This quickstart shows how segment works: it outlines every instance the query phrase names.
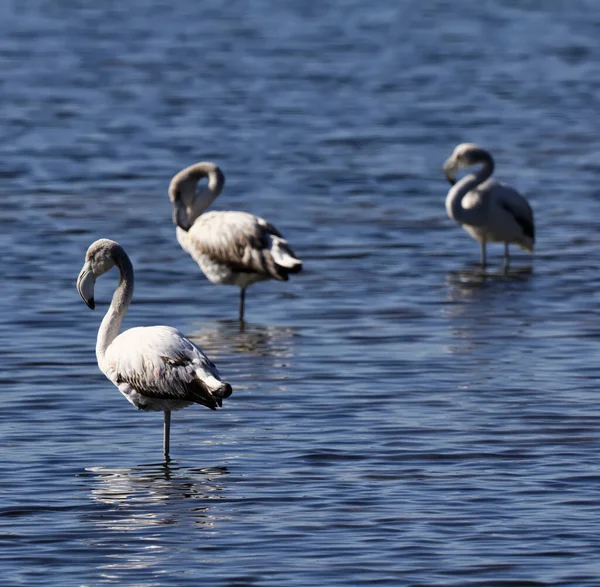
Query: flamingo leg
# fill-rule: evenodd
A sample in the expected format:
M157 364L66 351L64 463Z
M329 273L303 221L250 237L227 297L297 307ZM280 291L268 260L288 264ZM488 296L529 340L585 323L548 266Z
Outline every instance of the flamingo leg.
M509 246L508 242L504 242L504 262L505 268L509 267L510 260L509 255Z
M167 410L164 413L164 433L163 442L165 462L170 462L169 452L170 444L170 430L171 412Z
M239 314L239 321L243 323L244 315L244 310L245 294L246 288L241 288L240 293Z
M486 267L486 241L482 240L480 244L481 248L481 267L484 268Z

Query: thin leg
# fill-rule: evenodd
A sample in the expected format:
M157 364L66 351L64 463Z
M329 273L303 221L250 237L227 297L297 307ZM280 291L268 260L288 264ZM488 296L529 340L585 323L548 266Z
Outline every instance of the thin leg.
M509 256L509 247L508 242L504 242L504 264L506 269L508 269L510 261Z
M239 315L239 320L243 322L244 316L244 312L245 292L245 288L241 288L240 293Z
M164 437L163 442L165 462L170 462L169 452L170 444L170 431L171 411L164 411Z
M480 244L481 246L481 267L484 268L486 267L486 241L482 240Z

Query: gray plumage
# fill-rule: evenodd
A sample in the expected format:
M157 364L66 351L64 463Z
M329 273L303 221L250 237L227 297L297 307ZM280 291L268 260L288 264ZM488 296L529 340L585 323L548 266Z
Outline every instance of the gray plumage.
M481 246L481 265L486 266L486 242L503 242L505 246L505 266L509 264L508 244L515 244L529 252L533 252L535 240L535 232L533 212L527 200L512 187L496 181L491 178L494 168L494 161L489 153L477 145L470 143L464 143L457 146L451 156L444 164L444 171L447 179L452 185L446 199L446 209L449 217L464 228ZM481 169L476 173L467 175L457 182L455 176L458 169L482 163Z
M245 290L250 284L269 279L287 281L289 275L301 271L302 264L280 232L271 224L262 218L245 212L233 211L214 211L205 213L205 211L221 192L224 186L225 178L219 167L212 163L202 162L186 168L178 173L172 180L169 189L169 196L173 206L173 220L176 225L177 239L184 250L189 253L212 283L241 287L239 320L243 320ZM208 178L208 185L197 194L197 183L204 178Z

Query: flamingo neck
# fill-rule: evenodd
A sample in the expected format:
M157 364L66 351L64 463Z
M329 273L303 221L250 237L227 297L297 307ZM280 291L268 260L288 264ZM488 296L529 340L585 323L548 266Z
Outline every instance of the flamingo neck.
M189 225L191 226L196 219L207 209L220 194L224 186L225 179L223 174L218 166L211 164L198 164L196 171L197 175L196 183L203 177L208 177L208 184L203 190L193 198L191 205L187 209Z
M468 174L455 184L449 191L446 200L446 209L449 217L459 224L465 224L475 226L481 223L481 216L480 211L476 208L464 208L462 205L463 198L471 191L480 185L492 175L494 168L494 163L492 157L486 153L485 157L482 161L483 164L477 173Z
M132 299L134 284L134 277L133 268L130 260L124 252L117 260L116 264L120 273L120 278L119 283L114 293L111 304L106 314L103 319L98 333L96 351L98 362L102 370L107 349L118 335L125 315Z

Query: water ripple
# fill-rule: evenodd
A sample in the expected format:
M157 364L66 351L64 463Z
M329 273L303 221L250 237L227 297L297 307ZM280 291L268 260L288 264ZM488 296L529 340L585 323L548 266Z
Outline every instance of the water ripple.
M5 585L316 585L507 586L598 585L598 463L597 340L600 336L597 286L598 149L596 132L600 17L592 0L570 2L381 2L374 6L355 0L308 2L141 2L114 4L35 1L0 4L3 117L0 134L3 215L0 219L0 383L2 387L0 557ZM235 389L224 409L216 414L197 406L173 415L171 465L161 465L162 417L135 411L98 370L94 353L96 332L117 280L113 274L97 283L97 313L86 311L74 283L87 246L98 237L112 237L126 246L136 269L136 293L125 326L167 323L177 327L203 347ZM215 208L245 210L266 217L286 235L306 267L288 283L257 283L247 292L247 325L236 322L238 291L210 285L176 242L166 188L178 169L200 159L219 162L228 180ZM498 177L517 186L533 204L539 240L534 259L517 251L509 272L502 271L502 246L489 246L490 269L480 271L478 246L445 216L442 164L457 142L478 141L495 153Z

